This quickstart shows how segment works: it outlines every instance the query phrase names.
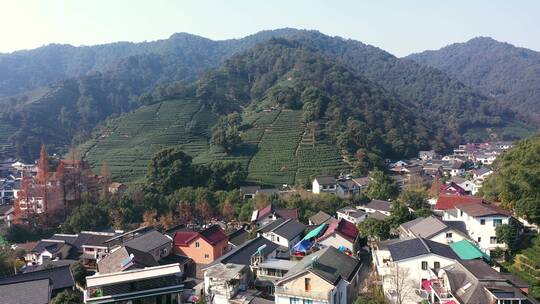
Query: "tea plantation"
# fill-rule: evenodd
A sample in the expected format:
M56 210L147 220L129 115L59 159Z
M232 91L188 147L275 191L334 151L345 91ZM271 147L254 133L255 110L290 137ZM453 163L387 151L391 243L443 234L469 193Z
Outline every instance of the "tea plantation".
M217 117L210 111L195 101L170 100L149 106L142 107L134 112L110 121L97 137L81 146L81 153L97 173L104 160L108 162L114 180L131 184L142 182L150 159L159 150L168 147L179 146L193 158L194 163L208 163L216 160L225 161L240 161L248 171L248 182L270 185L293 184L306 181L314 175L340 172L347 167L336 148L325 140L316 140L314 145L301 119L302 111L279 110L243 113L243 122L247 127L241 132L242 144L234 153L228 154L209 144L210 130Z

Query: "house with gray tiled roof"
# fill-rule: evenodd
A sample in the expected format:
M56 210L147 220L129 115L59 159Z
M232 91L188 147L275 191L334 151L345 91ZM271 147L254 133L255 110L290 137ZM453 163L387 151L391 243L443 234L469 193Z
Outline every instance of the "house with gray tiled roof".
M447 244L465 239L469 239L467 231L464 223L460 221L446 222L434 216L423 218L418 218L404 223L399 226L400 233L402 238L425 238L440 243Z
M305 303L351 303L357 298L359 290L359 271L361 267L360 261L344 253L333 247L327 247L305 257L288 271L283 278L276 282L275 287L275 303L292 303L303 301Z

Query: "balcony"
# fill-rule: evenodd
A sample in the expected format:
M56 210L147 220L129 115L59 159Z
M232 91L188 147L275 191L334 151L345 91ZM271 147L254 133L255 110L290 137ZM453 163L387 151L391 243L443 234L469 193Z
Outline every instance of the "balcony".
M442 301L445 300L453 299L454 298L449 289L443 283L438 280L435 280L431 281L431 287L433 290L437 298Z
M276 286L274 295L278 296L279 295L291 297L295 297L308 299L326 302L330 303L330 292L307 291L306 290L285 288L285 287Z

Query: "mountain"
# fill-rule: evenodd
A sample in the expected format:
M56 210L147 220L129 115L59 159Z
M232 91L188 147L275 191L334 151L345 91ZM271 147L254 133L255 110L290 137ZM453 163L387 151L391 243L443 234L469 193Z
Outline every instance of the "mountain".
M458 143L464 135L471 140L487 136L483 134L470 136L472 130L488 130L492 133L499 133L514 122L514 113L499 104L497 100L483 96L439 70L421 65L409 60L400 59L384 51L357 41L327 36L318 32L292 29L281 29L261 32L239 39L216 41L184 33L174 34L168 39L153 42L133 43L118 43L88 47L76 47L61 45L52 45L34 50L0 55L0 95L18 93L0 98L0 134L7 134L8 138L0 138L0 155L11 156L16 155L29 162L36 158L41 143L46 143L53 151L62 152L68 144L85 141L92 129L106 120L163 97L199 78L209 69L218 67L228 58L275 37L292 39L305 48L337 61L356 73L376 83L409 107L438 125L445 125L449 132L435 134L438 142ZM511 134L506 132L505 139L512 139L523 127L518 125Z
M344 161L363 149L385 157L413 156L420 149L446 145L445 140L437 141L435 134L446 130L431 126L420 114L416 105L400 100L381 86L334 59L304 46L300 41L279 38L271 40L230 58L219 68L210 71L193 84L172 89L168 100L158 100L135 111L112 121L81 149L84 156L96 166L106 160L116 179L128 182L138 182L144 174L148 160L157 150L171 146L179 146L194 157L194 162L203 163L219 160L239 160L248 170L248 181L274 185L306 182L313 174L336 173L352 164ZM210 130L218 117L236 112L242 113L241 133L244 142L238 150L227 154L208 143Z
M421 64L439 69L461 81L484 95L494 97L502 101L505 106L515 110L528 120L536 124L540 124L540 53L529 49L517 47L507 43L500 42L488 37L478 37L463 43L456 43L434 51L427 51L405 57Z
M286 28L273 31L265 31L240 39L217 41L186 33L177 33L166 39L150 42L133 43L129 42L121 42L92 46L75 47L70 45L52 44L32 50L19 51L11 53L0 54L0 96L11 96L65 79L82 77L94 72L106 72L126 58L149 55L161 58L166 68L158 81L163 82L179 80L194 80L206 69L217 66L227 57L237 52L242 51L258 43L275 36L286 36L296 32L296 30Z

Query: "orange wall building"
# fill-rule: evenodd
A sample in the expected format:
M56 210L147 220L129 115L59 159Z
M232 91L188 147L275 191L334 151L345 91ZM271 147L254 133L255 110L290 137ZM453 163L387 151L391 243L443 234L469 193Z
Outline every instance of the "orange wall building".
M177 254L185 255L193 260L196 264L208 264L219 258L226 252L228 245L228 238L224 231L217 225L212 226L199 232L195 231L177 231L174 237L174 249Z

